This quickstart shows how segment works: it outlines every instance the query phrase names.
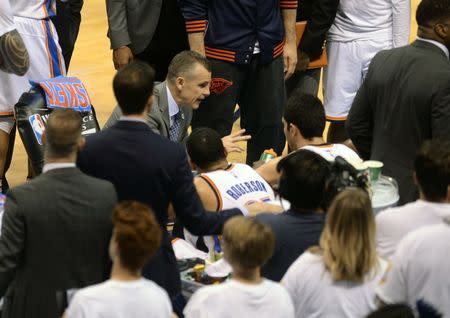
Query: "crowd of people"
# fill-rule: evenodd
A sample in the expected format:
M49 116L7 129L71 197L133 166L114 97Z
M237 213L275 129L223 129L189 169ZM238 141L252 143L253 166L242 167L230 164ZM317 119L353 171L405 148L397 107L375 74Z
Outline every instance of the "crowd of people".
M81 0L8 0L0 2L0 160L1 190L7 194L0 233L0 295L3 299L1 316L6 318L47 317L81 318L206 317L389 317L450 317L450 280L446 274L450 244L450 0L421 0L416 12L418 38L409 45L410 0L246 0L224 1L170 0L153 1L107 0L108 30L116 73L111 83L117 103L103 128L85 138L82 134L82 117L75 109L53 109L45 121L43 173L22 184L9 189L4 174L9 164L15 132L14 105L34 81L66 75L80 21ZM201 287L188 299L183 292L180 271L172 243L175 237L206 254L209 263L219 254L232 271L230 277L218 285ZM383 162L382 173L398 182L399 198L397 205L375 214L370 181L362 163L369 159ZM310 68L326 51L328 63L323 72L323 102L317 96L322 66ZM228 153L246 151L246 163L229 162ZM296 22L307 21L301 40L296 38ZM265 161L264 151L272 148L279 157ZM243 129L231 132L237 116Z

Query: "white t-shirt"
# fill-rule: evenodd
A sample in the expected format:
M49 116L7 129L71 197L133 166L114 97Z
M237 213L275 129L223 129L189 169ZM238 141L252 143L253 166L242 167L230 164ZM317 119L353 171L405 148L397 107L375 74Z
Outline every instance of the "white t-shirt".
M422 200L418 200L400 207L390 208L381 212L376 216L377 234L377 251L380 256L391 259L400 241L409 233L423 226L432 225L441 223L444 217L450 217L450 204L429 202Z
M381 40L392 41L394 47L402 46L407 44L409 40L410 26L410 0L340 0L336 16L333 24L328 32L327 40L345 42L359 40Z
M13 17L11 9L9 0L1 0L0 3L0 36L4 35L6 33L11 31L15 29L14 24Z
M449 273L450 265L450 259L449 255L450 247L450 225L445 223L440 223L442 224L423 227L407 235L401 242L393 258L393 266L391 272L387 275L387 279L385 285L377 287L377 295L385 304L406 302L413 308L417 310L417 305L420 301L431 306L445 317L450 317L450 277Z
M244 284L234 280L218 285L205 287L198 290L192 297L184 310L185 318L218 318L239 317L272 318L277 317L290 318L294 318L294 310L292 302L285 288L278 283L264 279L261 283L256 285Z
M372 273L367 276L364 283L355 283L346 281L334 282L329 272L325 267L321 255L313 254L309 252L305 252L293 263L286 273L282 280L282 284L286 287L294 303L296 317L320 318L327 317L333 317L360 318L365 316L377 308L375 293L376 287L382 279L388 267L388 263L380 258L378 268Z
M341 156L351 164L358 163L362 162L362 160L357 153L348 147L342 144L328 144L319 146L314 145L310 145L302 147L301 149L309 150L314 152L320 155L328 161L334 161L337 156Z
M110 280L100 284L81 289L76 293L67 310L67 314L68 318L102 318L106 317L111 318L162 318L171 317L172 313L172 307L167 292L152 281L142 278L139 280L129 282Z

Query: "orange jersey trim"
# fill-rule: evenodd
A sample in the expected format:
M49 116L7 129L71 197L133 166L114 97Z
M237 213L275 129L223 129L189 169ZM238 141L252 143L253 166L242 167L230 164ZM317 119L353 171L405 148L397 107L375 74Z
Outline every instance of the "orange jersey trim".
M222 197L221 196L220 192L213 181L207 176L205 175L200 175L201 178L206 181L211 188L215 194L218 201L218 207L217 211L221 211L223 207Z
M342 117L326 116L326 120L331 121L345 121L347 118L347 116Z

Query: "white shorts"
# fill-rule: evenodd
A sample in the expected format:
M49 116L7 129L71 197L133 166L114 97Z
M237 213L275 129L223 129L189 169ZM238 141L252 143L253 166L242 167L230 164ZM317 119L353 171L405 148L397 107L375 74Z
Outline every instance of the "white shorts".
M12 115L14 107L21 95L30 89L29 79L37 81L61 75L65 75L65 66L58 40L56 30L50 20L41 20L18 17L14 17L15 24L18 31L22 37L30 57L30 67L27 73L22 77L0 71L0 116Z
M324 104L327 120L332 121L339 121L346 120L348 114L354 98L368 70L371 60L376 53L384 49L388 49L392 48L392 41L361 40L361 41L340 42L332 41L327 42L328 66L324 68L323 81L323 88Z
M0 130L5 132L9 135L11 131L14 126L15 121L13 117L11 116L7 117L0 117Z

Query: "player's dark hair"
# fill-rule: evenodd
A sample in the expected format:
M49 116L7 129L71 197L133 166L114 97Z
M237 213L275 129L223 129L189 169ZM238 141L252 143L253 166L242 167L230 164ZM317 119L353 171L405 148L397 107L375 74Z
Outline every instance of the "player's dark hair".
M326 121L324 108L322 102L316 96L299 92L294 92L288 101L284 114L284 118L288 125L291 124L295 125L299 130L303 137L309 139L315 137L321 137L325 127Z
M213 164L226 159L225 150L221 139L219 134L214 130L210 128L203 127L193 130L186 142L186 148L189 156L192 162L202 169L206 169Z

